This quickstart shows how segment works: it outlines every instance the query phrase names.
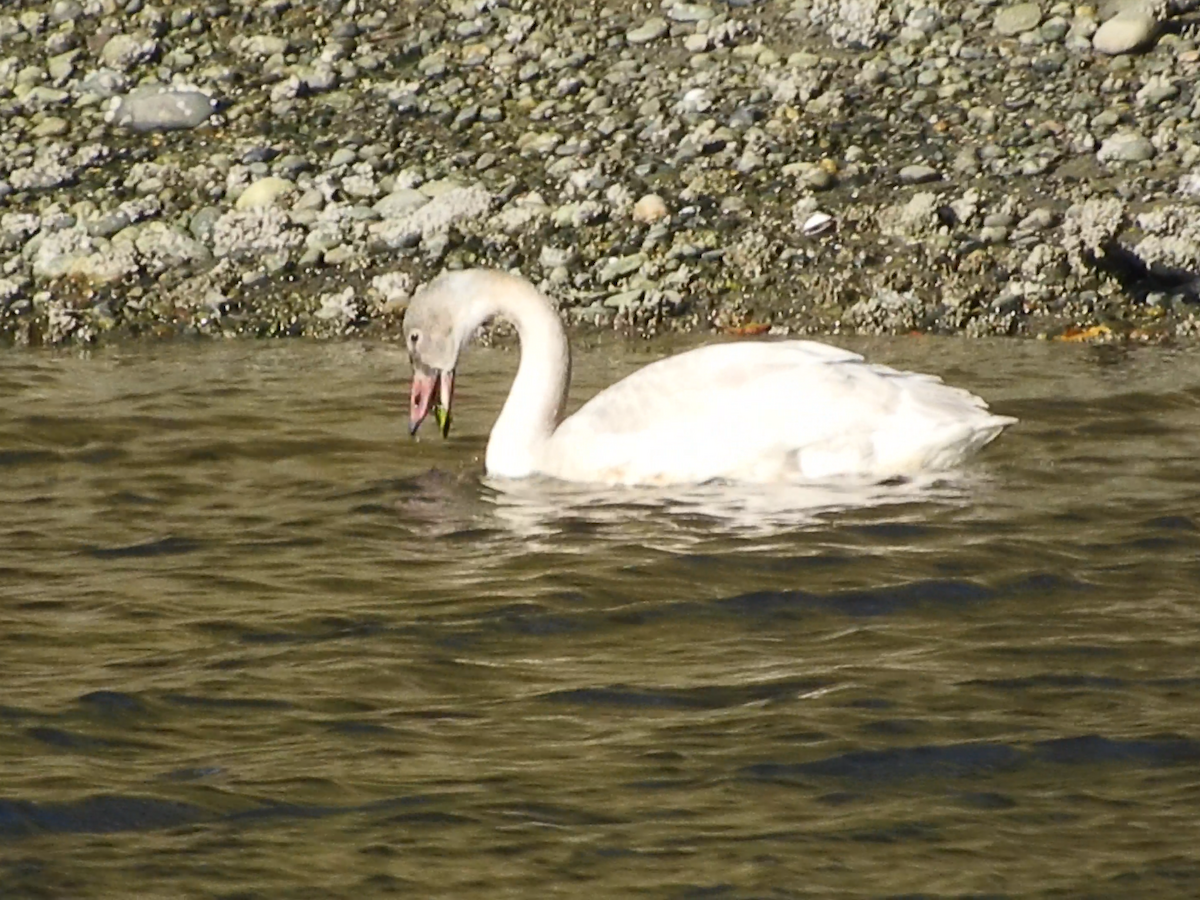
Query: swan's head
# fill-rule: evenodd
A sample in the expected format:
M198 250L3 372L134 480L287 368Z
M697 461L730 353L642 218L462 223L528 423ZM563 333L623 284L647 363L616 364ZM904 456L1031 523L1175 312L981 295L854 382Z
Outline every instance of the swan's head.
M470 339L477 324L470 308L474 295L474 272L450 272L436 279L414 296L406 312L404 322L404 338L413 369L413 377L410 398L410 433L414 434L432 407L443 437L448 436L455 370L460 353Z

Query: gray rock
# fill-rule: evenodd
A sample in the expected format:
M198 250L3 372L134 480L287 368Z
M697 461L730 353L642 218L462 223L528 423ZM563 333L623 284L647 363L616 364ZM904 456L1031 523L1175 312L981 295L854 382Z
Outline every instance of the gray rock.
M76 0L57 0L51 5L49 16L52 23L58 25L69 21L74 22L84 15L83 6Z
M154 275L183 264L205 262L211 258L207 248L197 240L180 229L166 223L156 221L147 223L139 228L134 243L144 267Z
M280 267L286 263L287 252L301 243L302 235L298 229L291 228L286 212L275 205L244 210L227 211L213 225L213 252L215 256L239 259L261 257L272 266Z
M104 45L99 56L100 63L123 72L128 70L140 63L150 60L159 53L159 44L154 38L144 33L113 35Z
M197 210L189 219L188 227L191 234L198 240L206 244L211 243L216 222L222 217L222 210L213 206L204 206Z
M420 207L398 217L386 219L369 227L370 233L387 247L398 248L413 246L416 242L423 241L467 221L480 218L490 210L492 196L481 184L467 187L453 187L439 194Z
M605 285L622 278L639 270L647 261L645 254L639 253L619 258L609 258L601 262L597 267L597 279L601 285Z
M399 188L376 202L373 207L383 218L387 219L400 217L412 212L429 202L429 197L417 190L410 188Z
M651 17L641 25L627 32L625 36L628 43L633 44L644 44L656 40L666 34L669 26L665 20L659 17Z
M1151 159L1155 156L1156 151L1151 141L1141 134L1133 131L1120 131L1110 136L1103 141L1097 153L1097 159L1101 162L1139 162Z
M703 4L687 3L675 3L669 9L667 15L671 21L690 23L705 21L713 18L716 14L711 8Z
M1005 7L998 11L994 20L994 28L1000 34L1006 36L1015 36L1035 29L1041 23L1042 13L1039 4L1035 2L1024 2Z
M645 288L637 288L626 291L613 294L605 298L602 305L621 311L625 311L638 306L645 295Z
M1099 52L1111 55L1117 55L1129 53L1144 49L1153 43L1158 33L1159 23L1149 12L1142 8L1136 6L1125 9L1102 24L1093 35L1092 45Z
M568 227L579 228L597 222L603 218L606 211L604 205L597 201L589 200L581 202L564 204L553 211L551 218L553 224L559 227Z
M901 182L905 184L919 184L941 179L940 173L935 169L926 165L916 164L905 166L900 170L899 175Z
M101 68L85 74L78 83L78 87L81 93L103 100L116 96L125 90L128 84L128 80L125 75L111 68Z
M157 87L137 88L123 97L114 98L106 115L106 120L119 127L141 132L156 132L193 129L207 121L215 111L217 105L209 96L199 91L183 90Z

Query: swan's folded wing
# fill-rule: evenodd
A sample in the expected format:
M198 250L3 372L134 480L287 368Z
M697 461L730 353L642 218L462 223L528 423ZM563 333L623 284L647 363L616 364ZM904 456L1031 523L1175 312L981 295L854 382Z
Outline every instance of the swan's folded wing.
M598 394L558 428L547 447L542 471L571 480L629 484L695 482L720 478L764 482L818 478L846 474L884 477L931 465L945 467L994 437L1010 421L989 414L983 401L965 391L944 385L936 377L902 372L864 362L858 354L812 341L715 344L655 362Z

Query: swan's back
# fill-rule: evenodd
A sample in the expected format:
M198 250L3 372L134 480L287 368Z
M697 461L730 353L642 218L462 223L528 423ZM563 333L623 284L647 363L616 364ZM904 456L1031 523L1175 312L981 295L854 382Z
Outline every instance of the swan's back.
M756 482L801 481L848 475L878 479L951 468L995 438L1014 419L990 414L984 401L964 390L945 385L937 377L906 372L865 362L859 354L812 341L728 343L706 346L652 363L595 396L556 430L547 444L540 471L563 479L620 484L663 484L725 479Z

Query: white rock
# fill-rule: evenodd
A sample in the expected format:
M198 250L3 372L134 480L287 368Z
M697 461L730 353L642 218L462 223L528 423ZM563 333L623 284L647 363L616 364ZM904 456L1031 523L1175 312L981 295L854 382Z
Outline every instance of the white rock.
M124 96L113 98L105 115L106 121L118 126L142 132L192 129L205 122L214 112L215 104L209 96L197 90L177 90L156 86L145 88L138 88Z
M1144 48L1154 41L1158 31L1158 23L1153 16L1141 8L1133 7L1124 10L1101 25L1094 34L1092 43L1095 50L1110 55L1126 54Z
M1149 160L1154 157L1156 152L1152 143L1145 137L1139 133L1132 131L1120 131L1106 138L1097 152L1097 159L1101 162L1136 162Z
M236 209L240 211L270 207L276 205L279 199L295 190L295 185L289 180L273 176L267 176L256 181L247 187L238 198L235 205Z
M645 44L657 39L667 33L669 27L662 17L651 17L640 26L626 33L626 40L631 44Z
M834 220L832 216L826 213L818 211L810 216L803 224L802 229L804 234L810 236L814 236L830 230L834 227Z
M656 194L647 194L640 198L633 207L632 214L634 221L644 224L653 224L669 215L669 211L665 202L662 197Z

